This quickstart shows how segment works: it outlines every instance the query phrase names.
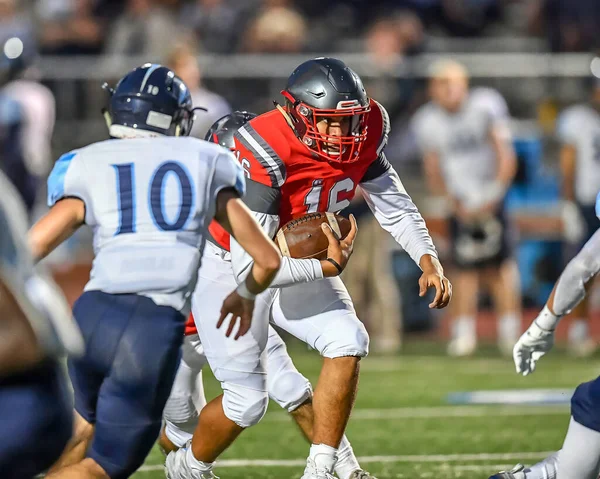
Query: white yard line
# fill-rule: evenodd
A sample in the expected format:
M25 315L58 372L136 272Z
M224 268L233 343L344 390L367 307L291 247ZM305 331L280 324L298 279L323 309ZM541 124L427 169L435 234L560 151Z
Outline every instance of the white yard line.
M434 455L404 455L382 456L366 456L357 458L361 464L375 463L395 463L399 462L416 463L442 463L454 461L498 461L523 460L527 459L535 460L544 458L555 451L545 452L530 452L496 453L462 454ZM227 460L218 461L216 467L221 468L230 467L234 468L245 467L303 467L306 463L306 459L278 460L248 459L231 459ZM141 467L137 472L147 472L163 470L163 465L147 465ZM468 465L447 465L452 468L475 468L479 465L470 464ZM493 465L484 467L492 472L498 467Z
M569 406L554 405L544 406L537 405L531 406L494 406L487 406L410 407L386 409L356 409L351 416L351 421L362 420L396 419L427 418L500 417L531 416L547 416L568 414ZM282 422L291 420L288 414L278 411L265 416L262 422Z

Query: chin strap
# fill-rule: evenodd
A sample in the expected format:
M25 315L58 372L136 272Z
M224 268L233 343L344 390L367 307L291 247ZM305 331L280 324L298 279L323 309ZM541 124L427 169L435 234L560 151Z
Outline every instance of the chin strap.
M273 103L276 108L283 116L288 124L292 129L296 135L297 136L298 136L292 119L290 116L280 104L275 101L273 101Z

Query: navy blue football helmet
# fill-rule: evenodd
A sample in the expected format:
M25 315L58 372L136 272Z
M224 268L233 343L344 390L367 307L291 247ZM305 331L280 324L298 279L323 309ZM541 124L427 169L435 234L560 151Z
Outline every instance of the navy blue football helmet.
M111 136L115 136L118 126L152 132L168 136L186 136L190 133L195 116L195 111L204 108L193 108L190 92L185 83L168 68L160 65L148 63L135 69L123 77L118 83L114 90L105 83L103 86L111 95L109 107L103 111L108 124Z
M215 122L211 127L205 136L205 140L214 143L216 143L226 148L231 150L235 149L234 135L237 130L249 121L257 116L256 114L245 111L236 111L227 115L226 115Z

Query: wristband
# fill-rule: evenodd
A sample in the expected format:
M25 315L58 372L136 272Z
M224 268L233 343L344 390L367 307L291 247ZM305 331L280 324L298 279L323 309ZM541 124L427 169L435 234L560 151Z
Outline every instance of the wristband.
M255 300L257 294L252 293L247 287L245 281L238 285L238 286L236 290L237 294L242 297L249 300Z
M338 275L342 273L343 272L343 268L333 259L331 258L326 258L326 262L327 261L334 265L338 272Z
M552 313L546 304L543 309L539 314L534 321L539 328L545 331L550 332L554 331L560 321L561 317Z

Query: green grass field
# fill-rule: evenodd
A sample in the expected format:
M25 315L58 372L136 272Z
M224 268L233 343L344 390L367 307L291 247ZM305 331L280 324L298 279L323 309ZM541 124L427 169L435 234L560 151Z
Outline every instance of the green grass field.
M450 359L423 345L411 344L401 356L366 358L362 364L360 387L355 409L347 433L363 466L380 479L403 478L485 479L497 469L510 466L517 462L532 463L550 451L560 449L569 419L568 407L559 406L453 406L446 403L446 394L457 391L488 390L528 388L573 388L579 383L597 376L600 369L600 359L575 360L556 352L543 359L539 369L533 376L525 378L515 375L512 360L489 354L469 359ZM300 479L308 447L285 413L272 403L266 416L260 424L246 431L226 453L215 471L223 479ZM315 383L319 373L320 357L298 345L293 345L291 353L298 368ZM164 478L161 454L155 449L143 468L134 477L138 479ZM218 395L218 385L207 370L205 374L208 398Z

